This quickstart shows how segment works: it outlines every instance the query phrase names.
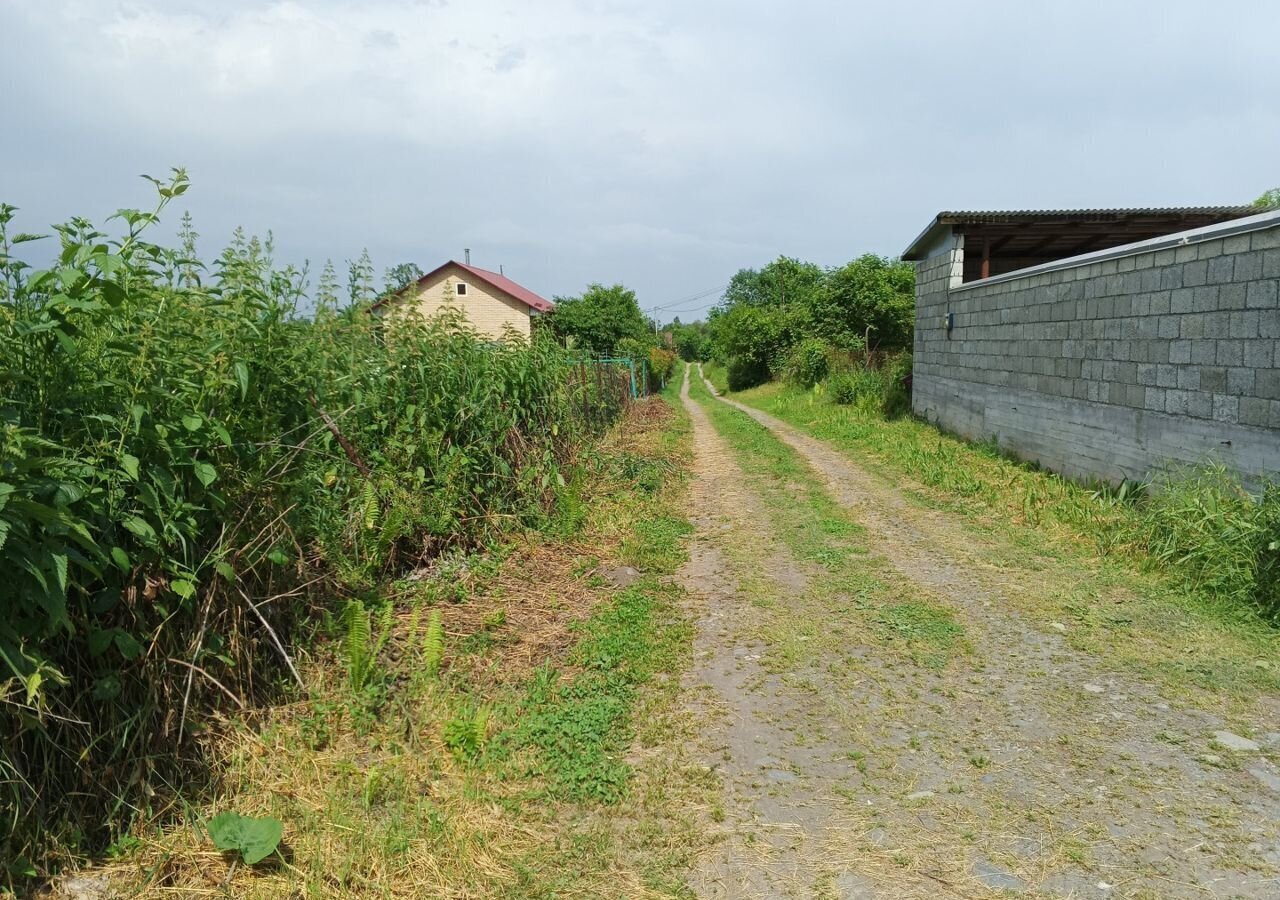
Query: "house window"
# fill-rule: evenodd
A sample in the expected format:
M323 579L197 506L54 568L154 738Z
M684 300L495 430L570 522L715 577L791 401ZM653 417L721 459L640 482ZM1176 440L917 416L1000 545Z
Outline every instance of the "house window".
M462 282L458 282L456 286L456 292L455 290L457 296L467 296L467 284Z

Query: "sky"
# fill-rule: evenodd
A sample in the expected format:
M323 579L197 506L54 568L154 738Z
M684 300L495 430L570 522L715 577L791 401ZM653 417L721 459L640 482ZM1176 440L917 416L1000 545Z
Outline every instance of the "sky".
M119 207L147 207L154 194L138 176L186 166L193 188L165 219L168 235L189 208L206 258L216 255L238 225L255 234L273 233L280 262L344 265L367 247L378 270L409 260L428 270L470 248L474 264L504 272L545 297L575 295L591 282L624 283L663 320L700 317L735 271L787 254L835 267L865 252L897 256L939 210L1208 205L1248 202L1280 182L1280 81L1274 63L1280 4L1231 0L905 2L704 0L361 0L127 0L0 0L0 200L19 206L19 229L36 232L76 214L99 222Z

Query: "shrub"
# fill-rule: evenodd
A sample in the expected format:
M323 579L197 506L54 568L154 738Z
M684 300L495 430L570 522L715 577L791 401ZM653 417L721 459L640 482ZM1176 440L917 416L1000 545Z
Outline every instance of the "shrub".
M826 379L830 370L830 358L832 347L822 338L806 338L798 343L787 353L783 371L787 380L802 387L808 388Z
M455 546L480 542L501 527L543 521L581 441L619 407L613 379L588 377L548 340L487 342L455 320L380 322L362 305L339 311L324 293L314 319L300 316L301 273L272 267L269 244L238 238L208 271L193 255L146 243L143 232L188 184L178 172L153 212L121 211L126 234L115 240L79 218L57 229L61 245L53 268L35 272L11 254L13 207L0 205L0 562L7 602L0 623L0 822L0 857L41 873L55 860L39 848L59 844L73 852L101 848L118 833L120 809L145 811L200 768L198 733L215 703L251 703L278 682L292 628L303 616L342 609L385 576Z
M648 357L652 384L652 389L656 391L659 387L670 379L674 373L677 359L676 352L658 347L649 348Z
M730 391L741 391L762 384L769 380L769 371L767 365L750 357L737 356L730 358L726 367L727 385Z

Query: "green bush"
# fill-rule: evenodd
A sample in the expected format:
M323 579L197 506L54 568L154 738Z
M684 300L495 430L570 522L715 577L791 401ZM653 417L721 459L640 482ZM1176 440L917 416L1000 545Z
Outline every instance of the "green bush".
M739 391L754 387L769 380L769 369L764 363L749 357L741 356L735 356L730 359L726 367L727 385L730 391Z
M340 311L324 282L315 317L301 316L302 274L272 267L269 244L238 239L207 269L188 246L179 251L147 243L144 231L188 183L178 172L152 212L120 211L125 234L113 239L80 218L59 228L56 261L36 272L14 255L13 245L33 238L8 232L15 209L0 204L0 563L7 600L0 624L0 822L0 856L24 870L49 871L53 844L74 852L104 847L125 825L120 810L146 811L201 768L198 736L210 707L231 699L248 705L276 684L292 629L305 615L342 609L349 597L366 595L386 573L414 566L450 547L478 543L505 526L544 521L577 444L618 409L613 380L589 377L549 340L489 342L454 321L383 323L361 302Z
M794 346L787 354L783 370L787 380L802 387L808 388L826 379L830 370L831 346L822 338L806 338Z

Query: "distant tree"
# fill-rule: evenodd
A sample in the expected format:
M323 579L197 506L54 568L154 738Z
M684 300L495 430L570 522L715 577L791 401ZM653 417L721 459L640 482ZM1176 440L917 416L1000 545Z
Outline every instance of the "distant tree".
M637 341L647 347L654 342L651 324L642 313L634 292L619 284L608 287L593 282L579 297L555 297L556 305L548 319L552 332L576 349L601 356L614 355L625 340Z
M1280 208L1280 187L1269 190L1265 192L1254 201L1253 206L1262 210L1268 210Z
M404 262L391 267L385 270L383 293L388 294L397 292L419 280L424 274L420 267L414 262Z

